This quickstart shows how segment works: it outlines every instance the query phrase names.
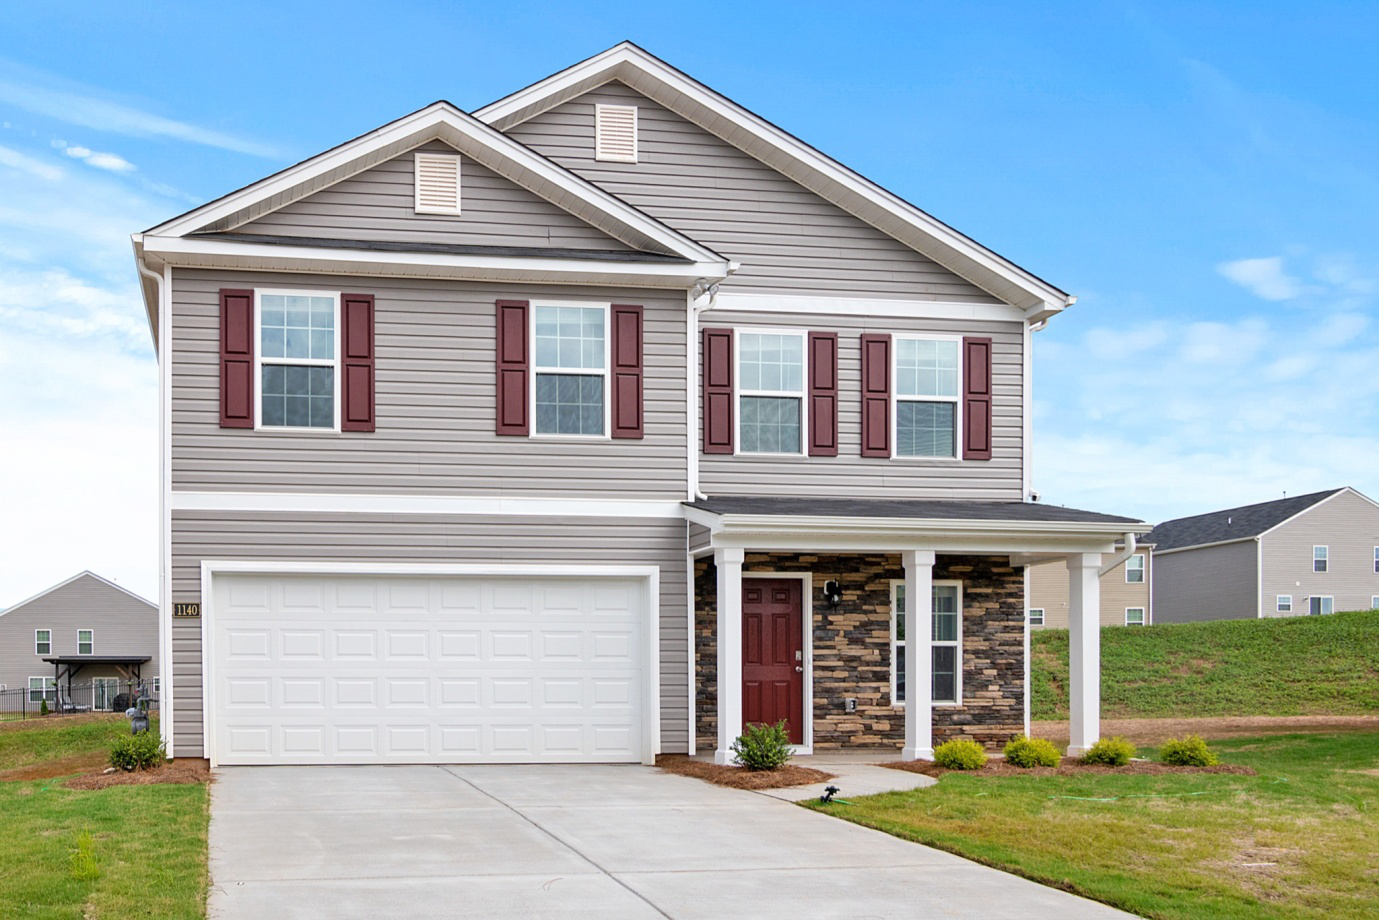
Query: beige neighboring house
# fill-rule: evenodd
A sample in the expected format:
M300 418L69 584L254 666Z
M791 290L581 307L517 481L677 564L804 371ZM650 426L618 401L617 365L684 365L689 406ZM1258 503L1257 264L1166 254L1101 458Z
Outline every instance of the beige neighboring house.
M1152 545L1140 543L1125 563L1100 576L1100 620L1102 626L1141 626L1153 623L1152 570ZM1029 600L1028 616L1031 628L1069 628L1069 573L1065 560L1060 562L1030 566L1027 592ZM1124 550L1124 543L1117 545L1118 554Z
M1152 581L1156 620L1161 623L1328 614L1339 611L1379 608L1379 504L1349 486L1179 519L1159 524L1146 539L1156 544Z

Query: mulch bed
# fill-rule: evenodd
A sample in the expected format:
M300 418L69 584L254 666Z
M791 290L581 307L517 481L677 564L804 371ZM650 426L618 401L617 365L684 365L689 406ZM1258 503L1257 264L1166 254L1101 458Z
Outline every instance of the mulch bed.
M837 776L817 769L788 764L771 771L750 771L744 768L730 765L720 765L692 759L685 755L657 755L656 766L663 772L695 778L718 785L745 790L761 790L814 784L833 779Z
M211 778L208 760L196 758L177 758L157 768L130 772L119 771L107 774L98 772L77 776L63 784L66 788L82 790L97 790L114 786L160 784L196 784L209 782Z
M877 765L893 769L936 777L951 773L962 773L987 776L1041 776L1134 775L1201 774L1257 775L1257 771L1249 767L1231 764L1223 764L1207 767L1175 766L1151 762L1134 761L1122 767L1088 764L1076 759L1064 759L1057 768L1041 767L1021 768L997 759L991 759L980 770L960 771L949 770L927 761L886 762Z

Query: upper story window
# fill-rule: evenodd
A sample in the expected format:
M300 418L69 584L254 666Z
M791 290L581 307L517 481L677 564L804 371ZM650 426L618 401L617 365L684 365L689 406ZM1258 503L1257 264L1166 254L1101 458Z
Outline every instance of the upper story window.
M957 454L960 366L960 342L955 339L897 337L895 341L895 455L901 457L954 458Z
M1313 546L1313 571L1316 573L1326 573L1328 570L1329 554L1329 550L1328 546L1323 545Z
M1125 579L1127 583L1139 584L1144 582L1145 578L1145 554L1134 554L1126 561L1125 574Z
M739 453L799 455L803 453L804 379L805 333L743 332L738 335L738 382Z
M339 296L331 293L258 292L258 353L260 388L258 428L339 429L338 396Z
M534 326L535 384L533 388L535 433L540 435L603 437L607 430L607 308L603 306L536 305Z
M92 629L79 629L77 633L78 655L89 655L93 654L94 644L94 634Z
M35 632L35 654L42 656L51 654L51 630L47 629L37 629Z

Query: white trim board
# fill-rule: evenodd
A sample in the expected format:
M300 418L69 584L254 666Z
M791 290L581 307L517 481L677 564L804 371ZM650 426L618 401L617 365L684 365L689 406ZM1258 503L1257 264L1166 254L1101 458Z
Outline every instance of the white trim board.
M873 299L850 297L796 296L723 291L715 300L713 312L774 313L832 316L870 316L879 317L1027 322L1027 317L1019 308L1004 304L991 304L917 300Z
M171 510L177 511L420 514L621 518L683 518L683 505L679 500L573 499L530 497L303 493L262 493L173 491L171 495Z

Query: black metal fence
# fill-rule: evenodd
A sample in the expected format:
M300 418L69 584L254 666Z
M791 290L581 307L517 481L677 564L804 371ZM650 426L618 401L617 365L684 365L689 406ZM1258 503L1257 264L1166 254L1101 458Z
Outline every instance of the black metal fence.
M88 682L56 685L49 679L45 679L41 688L35 680L30 687L0 690L0 722L95 712L109 712L122 713L131 707L154 712L158 709L158 689L153 680L134 682L111 678L95 678Z

